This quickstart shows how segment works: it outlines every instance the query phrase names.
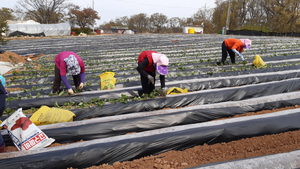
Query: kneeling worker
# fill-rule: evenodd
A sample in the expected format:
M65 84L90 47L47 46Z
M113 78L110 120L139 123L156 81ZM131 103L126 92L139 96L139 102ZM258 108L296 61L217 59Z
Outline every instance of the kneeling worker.
M138 64L137 71L140 73L141 77L141 81L143 92L143 93L148 94L150 94L155 88L155 82L156 70L160 75L161 88L163 89L163 95L166 95L167 91L167 89L165 86L165 76L168 72L168 68L169 60L164 54L157 53L156 51L144 51L139 55L138 60Z

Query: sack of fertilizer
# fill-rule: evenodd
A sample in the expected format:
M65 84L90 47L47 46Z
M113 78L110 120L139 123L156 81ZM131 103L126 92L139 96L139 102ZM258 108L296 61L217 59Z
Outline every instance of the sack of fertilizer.
M16 147L17 147L19 151L24 150L32 150L46 147L52 144L55 140L51 138L48 138L44 132L43 132L33 123L23 114L22 109L22 108L18 109L18 110L5 120L3 121L1 125L6 127L5 128L7 129L8 133Z

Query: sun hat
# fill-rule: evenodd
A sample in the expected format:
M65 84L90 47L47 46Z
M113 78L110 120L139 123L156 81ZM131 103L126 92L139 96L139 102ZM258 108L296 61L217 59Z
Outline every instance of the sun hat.
M153 61L156 67L157 72L162 75L166 75L168 73L168 69L169 59L165 56L167 55L156 53L152 53L152 55Z
M73 55L69 55L69 57L65 58L64 61L66 62L67 68L67 73L73 76L76 75L80 74L81 69L78 62L77 58Z
M242 41L244 49L245 48L250 49L251 44L252 44L251 40L247 39L239 39Z

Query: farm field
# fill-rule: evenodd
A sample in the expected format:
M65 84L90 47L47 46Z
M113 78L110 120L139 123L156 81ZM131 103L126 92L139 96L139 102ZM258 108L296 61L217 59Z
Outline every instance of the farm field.
M19 108L29 117L43 105L71 110L76 116L72 122L39 126L47 136L55 139L58 146L24 152L8 152L0 154L0 168L69 168L168 168L213 167L217 161L232 167L230 161L256 157L265 159L285 153L298 154L300 139L299 135L300 101L300 47L299 38L279 37L256 37L191 34L166 34L162 35L152 34L136 35L101 36L62 38L11 41L2 49L22 55L43 56L32 62L27 62L19 69L13 70L5 75L7 82L6 88L10 91L6 110L2 120ZM138 55L145 50L153 50L167 55L170 59L169 72L166 78L166 87L186 88L189 92L162 97L155 93L148 96L141 96L140 76L136 69ZM66 89L56 94L51 93L54 76L54 58L59 52L68 50L76 52L84 61L86 68L86 77L84 89L72 96L67 95ZM221 45L224 39L231 38L252 39L252 49L243 51L243 56L250 63L244 64L237 59L237 63L217 67L216 62L221 59ZM115 72L116 90L100 90L101 85L99 75L105 72ZM256 55L260 55L266 64L263 68L253 67L252 63ZM296 167L296 163L286 160L286 163L273 159L272 163L289 168ZM7 145L13 145L7 133L3 133ZM260 165L270 168L270 163L260 162ZM236 168L245 162L234 163ZM155 87L160 88L159 77Z

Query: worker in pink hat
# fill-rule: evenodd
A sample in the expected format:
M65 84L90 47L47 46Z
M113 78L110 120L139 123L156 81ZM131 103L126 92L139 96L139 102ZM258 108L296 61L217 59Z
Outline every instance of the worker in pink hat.
M83 88L85 79L85 68L83 60L75 53L71 51L65 51L58 54L55 59L55 76L53 84L53 93L59 92L60 88L60 84L62 80L64 83L68 90L67 90L69 94L73 94L73 90L67 79L66 74L71 75L73 78L74 84L76 88L80 90Z
M222 58L221 62L217 62L218 65L225 64L228 54L230 55L231 63L234 64L235 64L235 55L239 56L243 62L244 61L245 61L243 56L242 53L244 48L250 49L251 44L251 40L247 39L239 39L229 38L225 40L224 41L222 44Z
M140 73L141 77L141 81L143 92L143 93L148 94L150 94L155 88L155 79L156 73L157 71L160 75L161 88L163 89L163 93L165 96L167 92L167 88L165 86L165 76L168 72L168 68L169 60L164 54L161 54L155 51L144 51L139 55L138 60L138 64L137 71Z

